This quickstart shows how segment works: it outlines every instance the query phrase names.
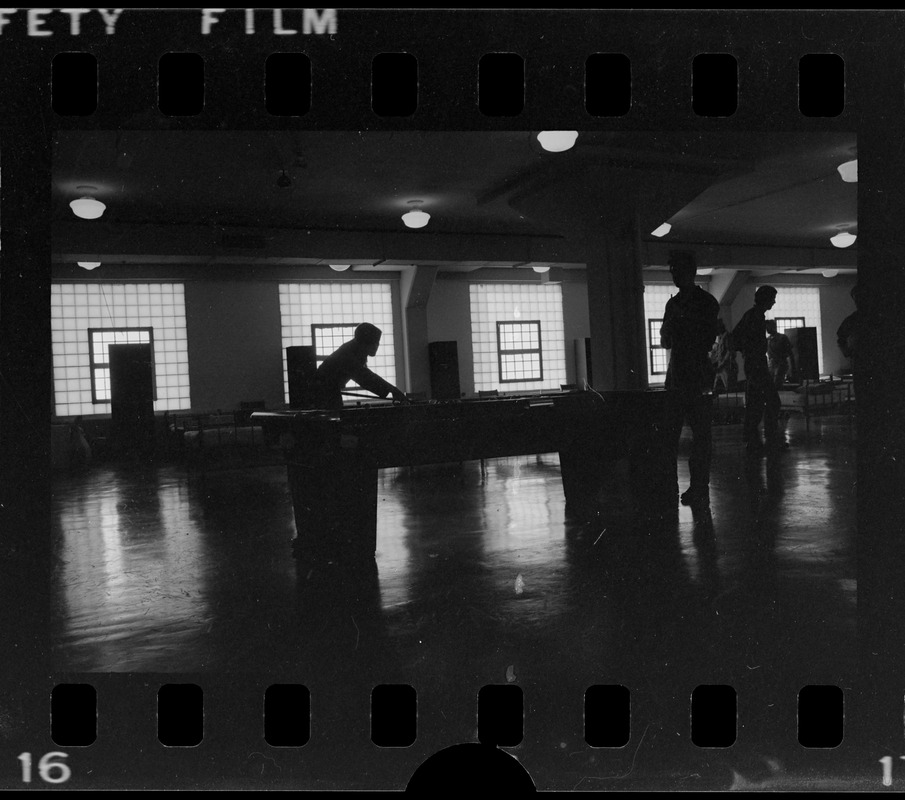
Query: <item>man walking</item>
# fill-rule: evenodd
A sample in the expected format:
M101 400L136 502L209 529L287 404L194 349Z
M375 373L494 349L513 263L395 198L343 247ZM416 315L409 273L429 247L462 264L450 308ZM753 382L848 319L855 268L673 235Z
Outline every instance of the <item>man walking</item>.
M756 289L754 306L746 312L731 334L732 346L742 352L746 380L745 413L743 439L750 454L761 454L765 448L778 449L788 446L778 438L778 422L780 407L779 395L768 366L767 353L768 346L766 312L775 305L777 291L773 286L763 285ZM763 420L763 441L758 430Z

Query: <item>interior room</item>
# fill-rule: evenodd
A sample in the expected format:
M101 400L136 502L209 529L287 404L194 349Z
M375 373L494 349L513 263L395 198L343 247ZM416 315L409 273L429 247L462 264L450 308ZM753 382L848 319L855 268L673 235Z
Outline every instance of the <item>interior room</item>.
M659 747L686 770L690 751L701 761L697 785L727 786L773 747L795 744L796 686L846 684L856 662L855 467L856 400L851 361L836 341L857 281L857 148L854 133L576 132L376 132L95 130L58 132L54 147L52 196L53 476L53 647L55 668L67 673L263 673L310 690L310 746L336 750L331 764L342 763L341 734L369 739L368 697L378 684L415 687L421 736L397 757L412 769L444 745L474 740L478 692L485 686L520 687L526 698L513 746L539 783L565 786L594 771L596 692L623 686L632 699L629 731L603 733L613 775L629 770L638 747ZM792 368L780 392L784 450L752 459L742 439L746 379L742 357L713 401L713 455L709 507L691 509L672 497L670 513L653 513L641 471L614 454L589 508L574 512L559 451L493 447L495 421L471 451L455 449L470 416L480 409L526 409L524 438L543 442L540 407L564 408L556 424L594 450L597 432L569 403L610 402L611 393L662 394L669 354L658 337L666 302L677 292L668 264L674 251L692 254L697 284L716 299L725 329L733 330L765 284L778 290L770 317L795 347ZM367 366L408 396L403 405L350 386L340 416L395 414L399 455L376 476L376 526L370 558L317 557L312 541L331 534L302 527L286 447L317 453L318 440L272 432L267 415L300 409L297 352L322 362L366 321L381 329L380 347ZM703 684L733 687L738 702L737 747L725 752L698 748L674 703ZM430 442L403 421L422 413L454 421ZM628 402L605 424L627 429L649 412ZM689 483L687 429L677 458L680 491Z

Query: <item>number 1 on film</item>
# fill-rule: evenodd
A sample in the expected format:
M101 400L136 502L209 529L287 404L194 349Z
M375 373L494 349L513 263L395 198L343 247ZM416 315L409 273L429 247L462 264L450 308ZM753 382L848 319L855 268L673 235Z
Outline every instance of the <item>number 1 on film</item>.
M893 760L891 756L885 756L878 760L883 766L883 773L882 784L885 786L892 786L892 764ZM900 760L905 760L905 756L899 756Z

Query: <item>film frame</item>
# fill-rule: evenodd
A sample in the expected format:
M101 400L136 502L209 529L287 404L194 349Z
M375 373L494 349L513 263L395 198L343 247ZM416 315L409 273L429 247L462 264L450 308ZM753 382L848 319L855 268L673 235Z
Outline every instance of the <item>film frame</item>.
M447 727L427 703L419 704L418 738L410 748L378 749L369 741L310 743L278 758L261 737L261 705L272 676L260 675L237 691L234 675L55 675L50 667L48 636L50 568L48 437L36 421L50 417L50 305L52 137L60 131L159 125L178 130L297 128L301 130L538 130L557 129L643 131L855 131L859 143L859 280L870 290L874 333L865 342L865 391L859 395L857 454L859 670L845 694L845 739L837 749L806 752L784 778L786 788L895 790L894 766L905 752L902 736L903 603L899 567L905 563L898 509L903 488L900 382L897 376L904 336L897 315L905 279L895 223L901 217L903 58L896 35L902 12L808 11L784 12L387 11L338 9L335 32L287 42L258 10L260 27L252 34L222 17L207 36L201 33L201 11L124 10L111 34L86 14L79 35L71 34L70 17L48 15L30 34L21 8L2 31L5 70L0 82L0 105L5 111L0 136L2 248L0 252L0 346L2 350L2 502L9 606L5 615L8 678L0 689L5 786L22 789L23 752L34 757L33 789L40 785L38 761L47 754L66 752L68 769L50 767L47 774L68 788L403 788L427 757L455 744L474 743L478 722L473 708L458 709L465 721ZM538 789L731 788L698 776L699 755L682 764L657 764L657 754L638 747L629 769L583 781L591 767L575 770L567 755L541 760L529 738L505 751L517 757ZM291 122L267 113L262 85L267 55L303 51L313 64L311 109ZM155 702L164 682L203 686L205 738L198 747L164 748L157 739ZM58 683L93 683L101 712L96 744L76 748L55 744L50 733L50 696ZM61 52L91 53L98 61L98 106L88 117L55 115L51 95L52 60ZM409 117L382 117L372 111L371 60L384 53L412 53L417 61L417 111ZM204 98L201 113L171 118L159 112L156 76L161 57L169 53L197 53L203 62ZM583 105L587 58L596 53L623 54L631 63L631 108L622 116L591 116ZM482 55L518 53L525 64L523 108L519 114L487 115L478 108L476 75ZM729 117L697 115L691 85L693 59L701 54L733 54L738 70L737 108ZM830 117L800 112L799 60L812 54L835 54L844 62L844 108ZM523 686L528 704L551 702L526 696L550 688ZM834 97L815 100L817 110L833 109ZM750 788L776 788L753 780ZM318 97L329 86L330 103Z

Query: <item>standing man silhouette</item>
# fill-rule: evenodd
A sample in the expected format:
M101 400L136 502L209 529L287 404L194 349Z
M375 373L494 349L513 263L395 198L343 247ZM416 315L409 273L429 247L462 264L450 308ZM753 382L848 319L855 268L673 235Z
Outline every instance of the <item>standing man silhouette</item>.
M764 448L779 449L786 447L785 443L778 440L778 424L780 401L777 389L769 369L767 357L767 324L765 313L775 305L777 291L773 286L762 285L755 291L753 307L746 312L731 334L732 347L742 352L746 379L745 414L743 437L748 453L757 454L763 452ZM763 419L763 442L760 437L759 426Z
M766 325L768 336L767 354L769 371L777 390L782 389L787 376L794 372L794 353L791 341L785 334L778 333L776 320L766 320Z
M712 442L711 435L714 371L709 355L718 331L719 304L715 298L695 284L696 264L693 254L684 252L670 253L669 266L672 279L679 292L667 302L660 332L661 345L671 351L665 384L667 392L666 411L666 438L676 457L683 426L687 421L692 431L692 446L689 461L690 487L679 497L683 505L708 506ZM678 480L676 476L675 490L678 495Z
M859 299L864 292L857 283L851 290L850 294L855 305L855 311L843 320L837 331L837 344L843 355L850 361L850 365L854 374L857 343L857 335L860 317Z

